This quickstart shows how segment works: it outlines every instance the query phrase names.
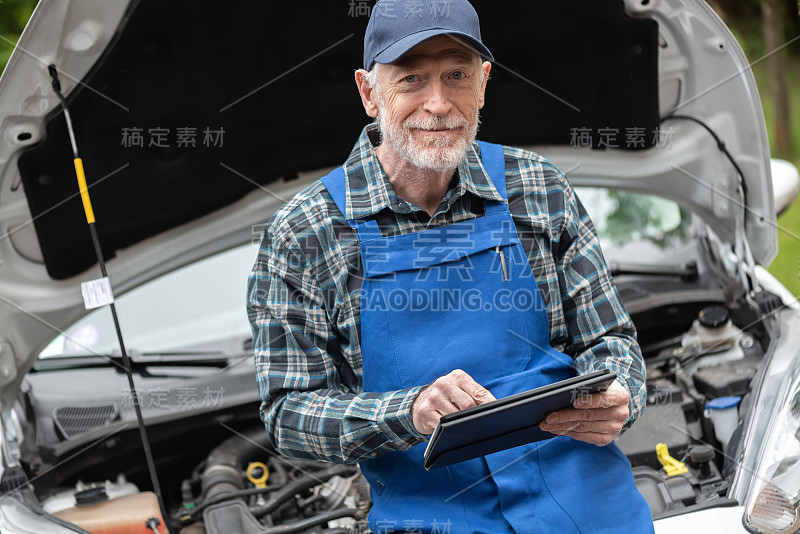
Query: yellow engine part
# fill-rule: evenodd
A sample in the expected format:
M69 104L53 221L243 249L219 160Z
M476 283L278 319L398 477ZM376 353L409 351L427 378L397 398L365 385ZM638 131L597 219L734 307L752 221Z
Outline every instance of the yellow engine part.
M658 460L662 464L667 475L670 476L687 473L688 469L684 463L679 461L670 455L667 445L664 443L658 443L656 446L656 451Z

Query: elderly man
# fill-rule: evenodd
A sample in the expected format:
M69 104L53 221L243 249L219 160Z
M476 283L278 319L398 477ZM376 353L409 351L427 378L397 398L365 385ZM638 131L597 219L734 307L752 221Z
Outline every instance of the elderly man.
M475 141L493 56L481 41L477 14L467 0L451 0L446 12L427 2L422 14L404 17L403 0L381 0L374 9L364 40L364 68L354 74L365 112L376 121L365 128L345 164L292 199L265 227L261 249L250 279L248 309L253 328L262 418L276 449L290 456L359 463L371 487L373 503L369 519L372 531L459 532L653 532L649 509L634 485L629 463L611 439L641 412L644 396L644 370L633 327L613 286L591 223L561 171L533 152ZM557 437L427 472L423 467L425 440L443 415L603 367L618 373L618 379L606 392L577 399L573 408L550 414L541 427ZM393 17L382 14L385 3L393 3Z

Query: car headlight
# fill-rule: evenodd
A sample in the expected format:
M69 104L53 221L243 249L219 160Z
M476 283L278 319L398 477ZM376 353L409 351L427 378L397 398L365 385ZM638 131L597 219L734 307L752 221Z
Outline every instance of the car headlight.
M784 384L784 389L778 397L778 401L763 444L753 487L756 491L750 491L745 508L744 525L749 531L761 534L785 534L798 532L800 528L800 364L795 364L792 375Z

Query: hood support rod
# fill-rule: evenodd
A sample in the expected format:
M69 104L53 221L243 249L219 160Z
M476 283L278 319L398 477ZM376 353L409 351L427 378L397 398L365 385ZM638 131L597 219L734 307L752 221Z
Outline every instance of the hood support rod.
M62 106L72 148L76 173L82 202L99 266L103 277L108 276L96 228L94 215L86 181L82 160L79 155L71 118L66 101L62 93L57 71L55 65L51 64L48 69L52 82L52 87ZM154 492L157 497L162 517L168 533L172 534L169 518L163 498L149 441L141 410L140 400L135 387L132 372L131 362L126 350L115 305L113 301L109 304L113 320L131 395L138 423L141 439ZM145 522L148 528L157 533L158 521L156 517Z

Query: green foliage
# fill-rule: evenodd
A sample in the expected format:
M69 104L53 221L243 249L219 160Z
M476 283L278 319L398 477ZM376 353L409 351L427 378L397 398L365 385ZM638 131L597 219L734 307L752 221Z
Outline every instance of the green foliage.
M800 296L800 241L798 237L800 233L800 202L795 202L790 208L779 217L777 222L778 230L778 241L779 253L768 269L770 273L783 283L786 288L796 297Z
M36 5L37 0L0 0L0 72L4 69L12 52L13 48L32 13Z
M800 296L800 230L800 201L796 201L793 205L777 219L779 252L777 256L769 267L769 271L777 278L796 296ZM793 138L792 153L787 157L800 169L800 121L797 117L800 110L800 66L794 61L789 61L786 73L788 80L790 107L793 119L790 125ZM767 73L765 64L760 64L753 68L763 105L768 132L772 143L773 104L769 95L769 77Z
M800 215L800 201L796 201L777 221L778 241L778 254L767 269L796 296L800 296ZM786 55L786 74L789 93L791 116L790 127L793 143L790 153L782 155L800 168L800 96L800 40L782 50ZM755 19L747 17L727 21L750 61L755 62L772 51L766 50L760 21L759 0L751 0L748 4L755 7ZM776 153L774 142L774 107L770 91L770 79L767 59L754 64L752 69L759 90L772 154ZM796 6L784 20L787 30L786 42L800 34L800 25L798 21L797 0L790 0Z

